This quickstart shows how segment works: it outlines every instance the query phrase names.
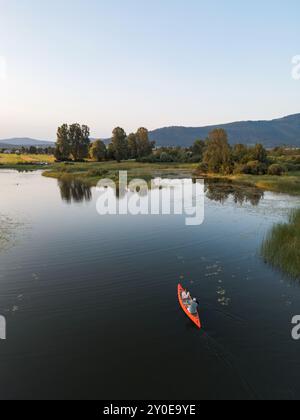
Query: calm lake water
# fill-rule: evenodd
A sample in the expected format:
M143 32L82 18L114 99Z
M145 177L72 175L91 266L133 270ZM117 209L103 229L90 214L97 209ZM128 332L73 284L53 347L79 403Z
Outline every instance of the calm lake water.
M97 190L85 188L79 184L70 186L42 177L39 172L21 174L9 171L0 171L0 220L5 236L0 254L0 314L7 318L7 341L0 341L0 398L43 399L63 398L74 399L173 399L278 398L291 399L300 398L300 343L291 339L291 318L300 312L300 284L267 266L258 254L265 235L274 224L286 219L290 209L300 204L299 199L272 193L243 195L242 191L211 186L207 192L204 224L197 227L185 227L184 216L99 216L96 211ZM200 333L183 314L177 301L177 286L180 281L199 299L203 329Z

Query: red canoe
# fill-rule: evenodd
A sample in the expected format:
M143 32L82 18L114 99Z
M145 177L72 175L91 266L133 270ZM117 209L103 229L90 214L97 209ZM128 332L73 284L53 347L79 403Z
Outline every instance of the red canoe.
M199 314L195 315L193 315L189 312L187 307L184 303L182 299L182 293L186 290L180 285L178 285L178 297L181 307L190 320L200 329L201 329L201 323L200 319Z

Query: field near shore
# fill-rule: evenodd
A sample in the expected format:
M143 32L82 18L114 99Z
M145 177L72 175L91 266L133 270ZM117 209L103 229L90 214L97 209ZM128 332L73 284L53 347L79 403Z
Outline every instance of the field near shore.
M44 166L41 164L53 164L55 160L54 155L36 154L8 154L0 153L0 169L3 165L3 167L15 169L13 168L24 165L33 165Z

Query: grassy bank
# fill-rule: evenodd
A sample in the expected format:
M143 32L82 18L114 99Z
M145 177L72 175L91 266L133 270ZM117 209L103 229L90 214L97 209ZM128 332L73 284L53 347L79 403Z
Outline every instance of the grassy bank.
M250 183L261 189L275 192L284 193L292 195L300 195L300 172L291 172L281 176L271 176L267 175L263 176L252 176L242 175L235 177L239 182L243 182Z
M294 278L300 278L300 210L295 210L290 217L289 223L276 225L268 235L263 244L262 249L262 254L266 261L267 262L287 273Z
M156 176L182 177L195 175L210 178L221 178L233 181L241 185L258 187L259 189L294 195L300 195L300 172L289 172L281 176L274 176L236 175L222 176L218 174L209 174L201 175L197 170L198 164L184 163L140 163L133 161L129 161L118 163L114 161L110 162L99 162L69 163L67 164L54 162L54 157L46 155L12 155L0 154L0 169L35 170L45 168L46 163L48 167L44 174L45 176L60 179L66 177L79 179L94 187L102 176L105 176L116 180L118 176L118 172L124 170L128 171L129 179L136 178L150 179Z
M146 180L150 180L154 177L191 177L197 166L196 164L179 164L175 163L157 164L140 163L133 161L128 161L121 163L114 162L103 162L99 163L91 162L79 163L57 164L53 165L50 170L44 172L44 176L58 179L73 178L80 180L91 186L96 186L99 180L104 177L117 180L119 175L119 171L127 171L129 180L136 178L141 178Z
M202 176L201 174L197 173L197 164L163 163L140 163L133 161L127 161L122 163L112 162L103 162L99 163L91 162L63 164L57 164L51 165L51 168L44 173L45 176L59 179L65 177L73 177L81 180L94 187L101 177L105 176L112 179L117 179L119 171L128 171L129 179L136 178L150 179L156 176L174 177L193 176ZM207 174L202 177L210 178L220 178L233 181L240 185L255 187L264 190L295 195L300 195L300 172L289 172L282 176L272 176L266 175L262 176L246 175L239 175L221 176L218 174Z
M280 176L275 176L265 175L261 176L251 175L237 175L221 176L218 174L208 174L204 177L210 178L227 179L246 186L253 186L265 191L269 191L288 194L293 195L300 195L300 172L290 172Z

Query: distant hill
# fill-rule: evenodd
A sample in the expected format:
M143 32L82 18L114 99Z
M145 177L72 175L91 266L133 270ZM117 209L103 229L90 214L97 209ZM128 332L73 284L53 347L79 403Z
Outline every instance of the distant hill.
M269 121L246 121L200 127L182 127L178 126L162 128L151 131L149 134L151 140L155 141L157 146L181 146L188 147L192 145L196 139L205 139L211 130L218 128L222 128L226 130L231 144L235 144L240 143L250 145L261 143L266 147L274 147L283 145L300 147L300 114L297 114ZM31 138L14 138L10 139L0 140L0 148L7 148L24 146L49 147L54 146L54 142L33 139ZM105 143L108 144L111 140L106 138Z
M39 147L49 147L54 146L53 142L38 140L30 138L12 138L10 139L0 140L0 147L3 148L8 147L6 148L15 147L22 147L20 146L28 147L32 146Z
M216 128L222 128L226 130L231 144L235 144L240 143L250 145L258 143L262 143L267 147L274 147L282 145L295 146L300 147L300 113L282 118L269 121L251 121L237 122L196 128L180 127L170 127L158 129L150 132L150 139L156 141L157 146L184 146L188 147L192 145L196 139L205 139L210 131Z
M4 148L9 149L11 148L14 147L6 143L1 143L0 141L0 149L6 149Z

